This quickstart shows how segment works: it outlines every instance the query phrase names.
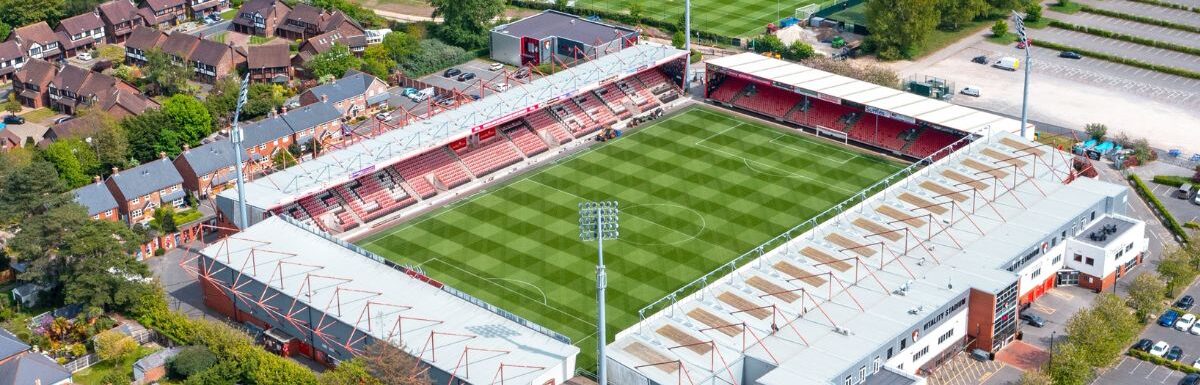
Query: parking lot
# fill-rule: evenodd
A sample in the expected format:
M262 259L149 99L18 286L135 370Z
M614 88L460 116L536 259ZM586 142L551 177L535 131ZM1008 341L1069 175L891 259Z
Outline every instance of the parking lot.
M1087 5L1095 8L1136 15L1167 21L1175 23L1200 27L1200 18L1191 12L1153 5L1140 3L1131 1L1079 0L1079 3Z
M442 76L445 69L429 75L419 78L419 80L441 88L457 90L465 94L482 97L494 93L494 89L487 87L498 84L507 83L504 70L493 71L489 68L493 62L480 59L476 59L454 67L465 73L474 73L476 78L459 82L457 74L453 79ZM537 78L538 74L534 73L528 78L523 81L530 81ZM508 72L516 71L515 67L504 65ZM480 87L480 82L486 82L484 87Z
M1150 38L1160 41L1200 49L1200 34L1181 30L1141 23L1083 12L1079 12L1075 14L1066 14L1056 13L1052 16L1058 20L1072 24L1086 26L1134 36Z
M1103 374L1098 380L1097 384L1175 384L1185 375L1180 372L1148 362L1144 362L1130 357L1124 357L1117 365ZM1190 334L1186 331L1180 331L1173 328L1160 326L1155 319L1137 339L1148 339L1154 342L1163 341L1172 346L1182 347L1183 353L1178 361L1189 365L1200 358L1200 336ZM1200 286L1192 285L1182 294L1200 298ZM1200 307L1192 307L1191 312L1200 312Z
M1036 45L1038 41L1045 41L1077 47L1081 49L1103 53L1136 60L1148 63L1200 72L1200 56L1162 49L1068 30L1048 27L1043 29L1029 30L1028 33Z

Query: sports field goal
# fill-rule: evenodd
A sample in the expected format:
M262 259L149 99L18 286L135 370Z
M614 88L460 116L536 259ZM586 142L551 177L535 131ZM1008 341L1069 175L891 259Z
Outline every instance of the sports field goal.
M808 18L817 12L821 9L820 4L816 3L808 4L800 7L795 10L795 18L803 22L808 20Z

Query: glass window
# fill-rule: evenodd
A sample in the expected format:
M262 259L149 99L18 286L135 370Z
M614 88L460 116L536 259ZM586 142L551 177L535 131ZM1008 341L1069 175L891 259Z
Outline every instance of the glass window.
M1094 265L1094 259L1090 257L1087 258L1085 263L1090 266Z
M873 362L873 373L877 373L881 368L881 359L879 356L875 356Z

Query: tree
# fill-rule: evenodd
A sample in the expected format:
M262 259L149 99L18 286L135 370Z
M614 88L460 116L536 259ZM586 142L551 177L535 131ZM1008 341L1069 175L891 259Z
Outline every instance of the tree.
M866 2L866 15L867 25L871 32L866 41L867 46L875 50L880 59L889 60L912 57L920 48L939 21L940 16L936 7L938 0L873 0Z
M1065 330L1068 336L1086 336L1086 338L1071 338L1070 344L1078 346L1084 363L1093 368L1106 367L1123 351L1137 334L1140 328L1136 318L1125 304L1124 300L1112 293L1106 293L1098 296L1090 308L1078 312L1067 322Z
M22 106L16 98L16 92L10 92L8 98L7 102L5 104L5 111L11 115L15 115L22 110Z
M687 41L687 38L682 30L676 30L672 35L672 46L678 49L683 49Z
M315 373L311 370L293 361L280 358L271 360L261 360L251 369L250 376L252 383L259 385L317 385L317 379Z
M988 12L990 5L984 0L940 0L937 6L940 16L939 27L947 30L956 31L960 29L963 25L972 21Z
M4 190L0 192L0 223L11 223L25 219L31 215L44 212L51 206L65 200L62 193L67 191L66 185L61 181L53 164L46 161L38 159L19 169L12 170L4 182ZM22 232L9 243L8 247L15 247L14 245L28 229L23 226Z
M1006 22L1002 20L996 20L991 28L991 32L994 37L1005 37L1008 33L1008 26Z
M1149 272L1136 276L1130 284L1128 290L1128 303L1136 312L1139 319L1144 320L1148 317L1161 311L1164 307L1163 299L1167 293L1167 287L1166 283L1159 275L1152 272Z
M233 363L226 362L221 362L205 370L188 377L184 384L187 385L235 385L240 381L240 376L231 375L238 370Z
M41 0L37 1L21 0L0 0L0 21L10 26L24 26L45 20L52 27L57 25L59 20L64 14L63 10L64 6L63 0Z
M309 62L304 65L314 77L321 77L329 75L339 78L343 76L349 69L353 69L361 67L361 61L358 57L354 56L346 46L341 44L336 44L328 51L317 55Z
M178 231L177 225L174 218L175 214L175 211L173 207L168 206L166 207L160 207L155 210L153 216L159 230L164 234L170 234Z
M1042 11L1043 9L1040 3L1035 2L1031 2L1026 8L1026 15L1024 19L1025 22L1037 22L1041 20L1042 16Z
M194 146L199 145L200 141L212 133L212 127L211 116L203 103L193 96L184 94L176 94L167 99L162 105L161 111L172 120L173 124L170 128L174 130L179 141Z
M752 43L755 52L772 52L781 54L786 50L786 46L784 44L777 36L771 34L767 34L752 41Z
M403 61L415 54L420 48L418 39L414 38L412 34L399 32L391 32L384 36L382 43L380 44L386 51L394 63L398 63Z
M146 53L147 62L143 67L143 73L141 89L147 94L154 95L170 96L185 91L188 87L186 82L191 77L191 71L188 66L175 64L170 56L158 49L154 49Z
M1093 375L1093 369L1089 366L1084 358L1084 353L1082 348L1072 343L1068 342L1055 345L1055 349L1053 366L1048 368L1048 373L1054 385L1084 385L1090 380Z
M176 122L159 108L146 111L139 115L129 117L121 121L120 125L125 130L129 143L129 152L131 157L139 162L146 162L159 158L160 152L164 152L171 156L177 155L181 150L182 143L173 127Z
M812 46L805 42L799 39L792 42L783 53L784 58L795 61L807 59L815 55L815 52Z
M987 0L987 3L991 6L991 15L998 15L1007 16L1011 10L1019 8L1021 0Z
M568 8L569 0L554 0L554 9L556 10L565 12Z
M100 380L100 384L105 385L128 385L132 379L129 373L128 373L121 368L121 370L113 370L104 375Z
M132 337L112 330L108 330L97 334L94 340L94 346L96 354L103 360L117 360L123 358L137 350L138 344Z
M363 57L361 70L364 72L382 79L386 79L395 65L385 46L379 45L371 45L366 48Z
M188 346L181 349L178 354L167 362L167 367L172 377L176 379L186 379L196 374L216 365L219 359L210 351L206 347L200 346Z
M43 153L43 157L54 165L59 175L70 189L85 185L91 182L91 175L99 175L100 164L90 146L80 139L71 138L57 141L50 144Z
M12 27L4 22L0 22L0 41L7 40L10 35L12 31Z
M383 383L390 385L423 385L429 383L428 374L419 368L419 362L415 357L404 352L404 350L386 341L376 340L365 347L359 357L371 375Z
M1198 273L1196 265L1193 262L1187 251L1181 248L1174 248L1163 252L1163 256L1157 268L1158 273L1166 280L1168 293L1172 296L1176 295L1190 284Z
M1107 125L1100 123L1090 123L1085 126L1085 133L1087 133L1091 139L1095 139L1097 141L1102 141L1105 139L1107 132Z
M503 13L505 5L504 0L429 0L430 5L434 7L433 17L443 17L443 22L433 31L441 38L451 44L469 50L484 47L488 40L488 28L496 17Z
M129 157L129 141L124 130L120 126L118 121L110 114L104 111L91 109L83 109L77 115L75 124L88 126L87 132L91 132L91 146L96 155L99 162L99 175L108 175L110 169L114 167L121 169L127 168Z
M339 363L335 369L325 372L320 376L319 381L320 385L384 385L384 383L372 377L363 361L357 358Z

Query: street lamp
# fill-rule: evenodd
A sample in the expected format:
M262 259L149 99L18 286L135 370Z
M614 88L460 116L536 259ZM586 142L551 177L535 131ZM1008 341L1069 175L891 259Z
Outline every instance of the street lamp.
M579 204L579 219L580 239L584 241L596 241L598 245L598 264L596 268L596 274L598 305L598 385L607 385L606 378L606 363L605 346L606 342L605 325L605 290L607 285L605 268L603 260L603 240L608 239L618 239L619 234L618 229L618 203L614 201L602 201L598 202L583 202Z

